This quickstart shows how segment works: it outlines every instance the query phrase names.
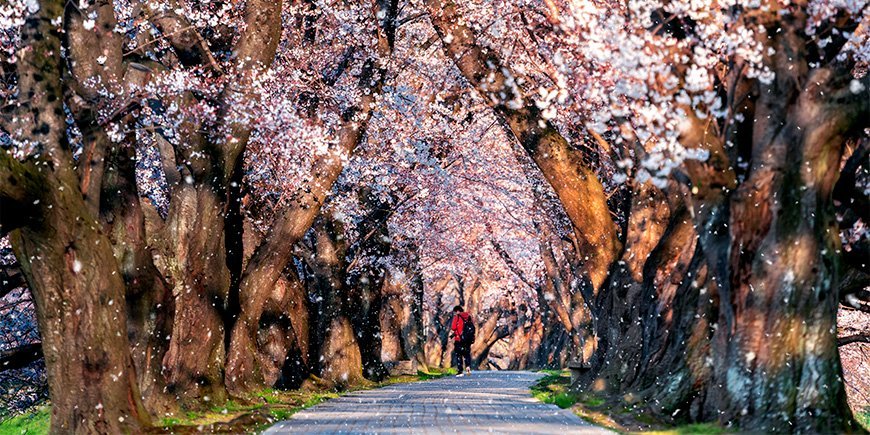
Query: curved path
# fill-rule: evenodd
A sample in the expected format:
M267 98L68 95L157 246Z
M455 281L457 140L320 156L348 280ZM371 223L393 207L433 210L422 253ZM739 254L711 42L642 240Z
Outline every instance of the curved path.
M394 385L378 389L356 392L328 401L295 414L292 419L280 422L267 430L265 434L334 434L416 433L425 434L470 433L558 434L607 434L611 432L585 422L568 410L563 410L553 405L544 404L531 397L528 387L543 375L530 372L509 372L481 371L465 377L451 377L428 381Z

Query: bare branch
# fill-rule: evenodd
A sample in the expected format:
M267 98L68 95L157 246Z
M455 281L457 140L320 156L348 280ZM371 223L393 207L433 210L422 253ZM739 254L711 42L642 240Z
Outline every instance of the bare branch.
M0 351L0 372L24 367L33 362L43 357L42 348L41 343L32 343L8 350Z
M856 334L847 336L839 337L838 340L838 346L842 346L854 343L870 343L870 333L865 333L861 334Z
M146 17L161 33L161 37L167 40L174 49L179 61L185 66L204 65L221 75L223 70L213 56L208 44L194 26L185 18L176 13L178 6L176 2L171 2L167 5L161 5L156 2L143 2L144 8L143 12ZM141 54L152 44L156 43L160 39L154 39L139 46L124 55Z

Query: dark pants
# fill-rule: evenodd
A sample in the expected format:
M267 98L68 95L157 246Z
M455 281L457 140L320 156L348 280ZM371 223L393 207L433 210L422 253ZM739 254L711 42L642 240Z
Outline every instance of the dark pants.
M454 342L454 347L452 355L452 366L456 368L460 374L466 367L471 368L471 349L470 351L471 344L469 343Z

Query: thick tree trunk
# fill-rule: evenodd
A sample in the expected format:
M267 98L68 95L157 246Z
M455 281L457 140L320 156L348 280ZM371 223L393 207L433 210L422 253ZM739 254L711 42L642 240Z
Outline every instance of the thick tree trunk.
M260 322L256 346L257 350L258 367L262 370L262 378L264 386L273 386L280 380L284 386L299 384L307 374L308 333L306 293L295 272L288 270L284 277L278 280L272 294L266 304Z
M29 220L19 222L3 219L3 231L20 227L11 234L13 248L33 296L42 340L52 400L52 431L59 433L113 433L137 431L150 422L141 401L127 335L124 283L108 239L82 197L79 180L72 163L72 157L64 146L65 129L62 84L61 35L53 21L63 15L63 2L42 2L37 13L28 17L21 31L22 48L18 53L18 91L27 97L27 107L35 109L22 111L16 121L32 143L38 144L45 164L38 169L31 160L25 163L16 161L5 151L0 152L0 194L3 207L20 200L38 206L19 209Z
M390 253L390 237L387 222L392 213L390 201L382 201L366 187L358 193L360 203L368 212L355 229L358 237L349 250L348 257L349 291L348 300L352 323L358 339L362 356L364 372L368 379L378 381L389 375L381 359L381 345L380 312L383 297L382 292L385 280L386 268L378 262Z
M443 278L424 290L423 314L422 318L425 342L423 348L427 365L434 367L445 367L450 361L449 357L452 346L448 339L449 328L452 317L452 310L455 305L464 303L464 299L459 290L459 285L451 274Z
M381 302L380 287L383 283L383 276L376 279L373 275L367 283L355 286L355 293L350 296L350 304L351 320L359 343L365 377L371 380L379 381L387 377L388 373L381 359L381 347L380 312Z
M756 120L752 167L749 177L736 192L731 207L731 292L723 302L731 307L720 316L713 346L713 359L721 363L714 369L713 403L720 409L720 420L734 422L744 429L778 431L786 428L803 432L835 432L858 429L846 404L836 339L837 288L840 272L837 234L831 198L846 135L867 125L868 101L845 107L825 99L824 95L846 95L846 100L853 98L848 91L833 86L842 86L833 70L819 69L809 75L806 89L793 89L794 83L787 78L778 79L769 89L762 88ZM778 109L790 94L795 97L794 104L785 114ZM789 29L781 38L790 39Z
M393 282L394 274L389 274L385 277L381 294L381 305L379 317L381 336L381 358L384 363L408 359L403 344L403 323L407 322L407 314L410 310L410 306L404 302L405 288L400 282Z
M538 316L533 313L523 304L518 309L516 320L510 338L510 346L509 363L506 369L513 370L523 370L529 367L530 342L532 337L534 322Z
M351 323L347 316L341 315L328 315L331 319L326 327L324 340L321 345L319 355L321 359L320 378L336 388L342 388L363 382L362 359L358 343Z
M109 235L126 287L127 330L139 386L146 408L156 417L174 413L178 409L174 398L168 394L162 371L163 358L167 350L167 337L171 336L172 318L174 305L170 288L154 264L146 235L145 218L135 181L135 152L132 146L121 145L107 150L102 179L102 192L96 196L100 203L100 215L106 231Z
M240 310L238 320L233 327L229 348L229 357L227 363L227 386L233 394L242 394L261 386L257 374L256 362L250 359L250 347L268 290L275 282L290 260L292 246L303 237L313 223L333 185L342 171L344 163L362 139L373 110L374 103L382 88L386 73L378 64L386 59L392 50L395 36L395 18L398 11L397 4L375 1L372 10L379 19L376 34L378 59L368 59L365 63L358 82L363 95L358 104L342 114L343 124L338 133L338 142L327 155L314 162L311 181L294 194L295 201L277 213L278 218L264 242L254 254L240 279L239 290ZM313 39L313 35L306 30L306 39ZM251 49L257 50L255 43Z
M360 88L367 90L358 107L350 110L344 114L344 125L338 133L338 144L332 147L329 153L315 162L312 170L313 178L293 195L298 199L278 211L276 221L249 261L241 278L239 291L241 306L240 314L232 333L227 364L227 387L233 395L241 395L263 386L253 355L251 344L255 342L260 317L270 290L290 260L294 244L302 238L312 225L333 185L342 171L346 159L354 150L362 138L367 123L370 118L375 97L380 90L384 72L375 69L373 61L369 59L360 78Z
M628 220L626 247L619 262L614 264L609 286L600 293L596 309L600 314L597 335L599 342L599 350L590 361L591 366L587 376L581 379L581 385L587 386L593 381L596 388L617 392L632 382L639 367L643 327L641 313L645 306L655 302L644 297L645 265L665 232L670 210L664 193L648 182L635 189ZM689 217L680 215L673 218L685 220Z
M280 377L275 385L284 388L297 388L310 373L311 361L311 328L310 315L308 309L307 291L294 270L290 279L290 287L287 288L294 293L290 296L290 307L285 307L280 314L289 318L296 344L290 347L290 352L286 354ZM297 283L293 284L295 279Z
M49 192L43 201L53 207L46 211L39 225L18 230L12 234L13 248L21 263L36 304L39 327L42 339L52 401L52 430L58 432L81 433L107 433L133 430L147 424L149 419L141 401L127 335L116 332L127 330L123 283L107 237L95 229L94 220L73 184L52 182L46 186Z
M162 231L162 257L163 273L171 278L175 310L169 347L163 361L169 391L177 396L180 403L188 408L207 407L225 401L224 370L226 331L225 321L232 321L232 315L227 306L232 278L227 255L230 248L230 265L238 267L239 243L235 238L226 244L226 224L233 231L238 220L234 211L238 198L229 198L234 190L230 188L251 131L251 124L240 122L235 110L254 100L257 96L252 90L253 77L273 63L281 33L281 2L254 0L246 3L243 17L246 25L232 51L234 82L224 87L223 91L213 103L217 110L218 120L212 131L188 119L179 126L179 135L185 138L184 146L175 148L176 162L183 172L178 174L179 184L172 186L169 214ZM200 37L190 42L190 32L168 35L168 41L184 50L201 50L205 47ZM209 53L200 51L197 59L220 72ZM175 103L182 105L199 103L194 96L188 94ZM161 25L165 28L176 16L170 14L161 16Z
M223 202L208 185L192 185L184 183L174 189L168 216L160 237L166 245L165 272L171 278L175 310L169 347L163 361L169 391L175 395L183 406L191 408L209 407L226 399L223 377L225 352L224 345L224 322L222 312L225 306L230 284L230 276L225 257Z
M686 242L679 255L679 260L665 277L666 281L654 287L645 282L644 297L655 291L657 304L649 304L643 318L644 336L639 369L631 389L636 392L637 400L647 401L656 412L682 420L687 418L693 421L709 420L714 412L708 407L707 398L711 377L710 346L718 310L718 302L715 283L709 279L707 263L697 244L684 237L698 238L689 230L683 230L681 234L676 231L662 249L675 249L675 242L682 239ZM667 254L661 254L655 264L665 259Z
M363 381L362 358L359 345L348 312L347 289L345 283L346 271L345 256L347 248L344 239L344 232L339 223L329 216L322 216L315 226L315 254L312 260L313 277L309 290L314 293L316 302L314 306L317 311L317 335L320 339L318 351L317 373L327 384L336 388L343 388Z
M670 221L667 228L644 266L641 288L634 301L637 307L633 312L637 317L634 325L618 344L617 353L621 365L615 370L605 367L603 379L610 381L606 387L612 390L629 391L633 402L647 403L649 408L669 418L699 420L707 419L705 400L710 378L710 342L716 317L717 297L715 282L708 280L706 258L700 251L697 235L689 212L682 201L672 201Z
M422 298L423 294L423 282L419 274L410 267L397 273L388 273L384 280L380 315L381 335L381 353L382 361L416 360L419 365L425 367L427 363L423 350Z
M532 368L536 369L545 368L539 356L540 354L541 345L545 332L546 327L544 325L544 313L547 310L542 310L544 311L535 316L528 334L528 351L525 368L532 369Z

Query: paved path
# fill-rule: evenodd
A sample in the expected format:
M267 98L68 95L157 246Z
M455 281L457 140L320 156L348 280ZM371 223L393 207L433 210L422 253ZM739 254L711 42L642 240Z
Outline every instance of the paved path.
M568 410L562 410L554 405L544 404L531 397L528 387L543 375L530 372L508 372L480 371L466 377L452 377L429 381L395 385L373 390L356 392L326 402L295 414L293 418L279 423L267 430L265 434L331 434L335 433L350 434L403 433L436 434L461 433L568 434L610 434L606 430L588 424Z

